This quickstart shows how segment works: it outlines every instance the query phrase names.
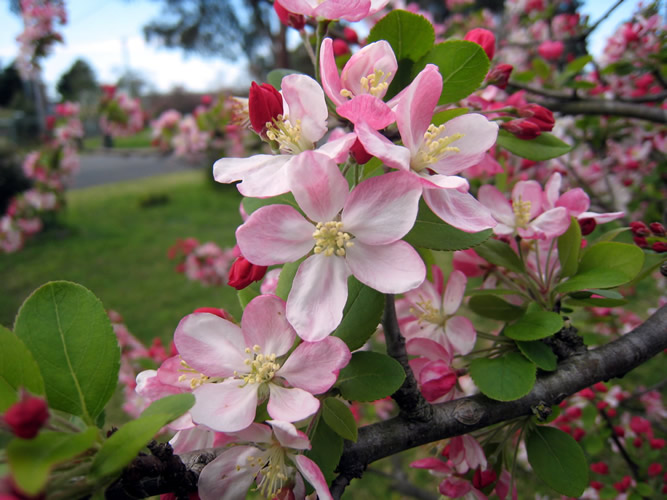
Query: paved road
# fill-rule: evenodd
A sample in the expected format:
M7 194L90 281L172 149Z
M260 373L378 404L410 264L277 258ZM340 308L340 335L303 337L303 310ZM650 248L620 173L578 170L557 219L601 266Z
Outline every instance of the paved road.
M71 185L73 189L93 186L103 184L136 179L196 168L197 166L189 163L183 159L170 156L163 156L155 152L138 151L129 153L117 152L94 152L82 154L80 158L80 169L75 175Z

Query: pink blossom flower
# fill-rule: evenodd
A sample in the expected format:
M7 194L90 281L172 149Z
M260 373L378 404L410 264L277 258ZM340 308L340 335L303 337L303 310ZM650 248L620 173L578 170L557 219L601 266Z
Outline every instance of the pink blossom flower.
M290 12L314 18L332 20L343 19L353 22L358 21L381 10L388 2L388 0L280 0L281 5Z
M562 41L547 41L549 40L543 42L539 45L538 50L539 55L545 59L552 61L560 58L564 50L564 45Z
M266 498L275 498L282 489L292 490L293 498L301 500L305 497L304 477L314 488L319 500L328 500L332 498L324 476L316 463L299 452L312 448L308 437L288 422L271 420L268 425L254 424L238 435L242 440L253 444L238 444L225 451L203 468L198 483L198 490L201 500L234 500L245 497L248 490L253 482L257 481L257 490Z
M498 223L494 228L494 233L502 236L517 233L524 239L549 239L559 236L565 232L569 226L570 220L567 210L563 207L556 207L545 210L543 208L543 194L541 186L535 181L518 181L512 190L511 203L495 186L483 185L478 192L479 199L491 212Z
M316 144L327 132L328 111L323 90L316 81L306 75L289 75L282 79L282 89L284 113L275 119L273 125L267 128L266 136L277 144L281 154L273 155L260 154L245 158L222 158L215 162L213 169L214 177L217 182L226 183L241 181L238 185L239 192L245 196L256 197L269 197L278 195L289 191L286 172L291 168L293 161L306 151L314 149ZM317 150L337 160L343 161L355 139L354 134L348 134L341 138L324 145Z
M369 44L353 55L345 65L339 75L334 55L332 38L325 38L322 43L320 53L320 64L324 91L337 106L344 104L349 99L359 95L369 94L378 98L383 98L396 73L398 66L394 53L389 43L383 40Z
M388 166L409 172L421 181L424 199L434 213L446 222L464 231L473 232L493 227L495 223L488 210L468 193L468 183L464 178L454 175L480 162L489 148L495 144L498 127L480 114L468 114L457 117L437 127L430 123L442 89L442 78L436 66L428 65L401 95L395 111L398 129L404 146L396 145L380 134L371 126L362 120L355 124L355 131L367 152L379 158Z
M212 314L203 313L187 315L179 324L175 332L174 341L186 367L196 401L190 412L194 422L222 432L234 432L248 427L253 421L258 403L268 398L267 411L272 418L293 422L306 418L318 410L320 401L312 395L324 393L335 383L338 371L348 363L351 355L345 343L337 338L331 336L318 343L302 342L289 356L285 357L292 347L296 336L294 329L287 321L284 301L275 296L263 295L255 298L246 307L240 326Z
M464 295L467 279L463 273L455 270L450 275L446 288L443 287L443 279L442 272L437 266L433 267L434 282L426 280L416 289L406 292L403 299L400 299L397 310L404 334L409 339L421 337L430 339L441 345L449 352L453 354L468 354L472 349L476 341L476 332L471 322L463 316L455 316L456 312L460 306Z
M299 266L287 302L287 317L302 339L313 342L323 339L340 323L347 298L347 279L351 273L363 283L384 293L402 293L419 285L425 277L425 267L417 252L401 239L412 227L416 218L421 187L415 178L403 172L396 172L364 180L349 193L347 182L332 159L319 152L307 151L297 157L288 173L291 191L307 218L289 205L270 205L257 210L237 229L236 238L243 254L251 263L267 266L295 261L306 255L310 256Z

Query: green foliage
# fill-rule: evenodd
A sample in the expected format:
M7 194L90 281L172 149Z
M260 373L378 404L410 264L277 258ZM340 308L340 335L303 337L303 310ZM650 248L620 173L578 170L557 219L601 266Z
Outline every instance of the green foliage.
M555 291L563 293L596 288L611 288L627 283L637 276L641 270L644 262L644 253L641 249L634 245L616 242L600 242L590 247L584 252L575 275L555 287Z
M33 356L20 339L7 329L0 325L0 413L4 412L9 406L18 400L17 390L22 387L35 395L45 395L44 382L38 366Z
M142 414L139 418L126 424L113 434L106 440L93 460L88 477L94 482L110 477L118 473L137 456L139 452L153 437L160 429L186 412L194 405L195 399L191 393L184 393L165 397L152 403Z
M242 309L244 309L251 300L260 295L260 289L258 283L253 283L243 289L237 291L237 296Z
M494 358L477 358L470 363L470 374L473 380L482 393L491 398L500 401L509 401L518 399L529 393L535 383L536 373L536 366L518 352L511 352L500 357Z
M98 434L98 429L90 427L82 433L68 433L48 431L42 431L34 439L13 439L7 447L7 456L13 479L22 490L29 495L37 495L45 486L51 469L55 466L77 456L92 446Z
M413 76L417 75L428 63L437 65L443 78L443 89L438 104L446 104L456 102L466 97L479 88L487 74L490 64L488 57L480 45L474 42L459 40L454 40L436 44L415 66L413 70Z
M281 86L282 80L285 76L292 74L300 74L300 72L294 70L277 68L269 72L267 76L266 81L278 90L281 90Z
M515 340L526 341L542 339L557 333L563 326L563 321L560 315L553 312L545 311L537 311L535 312L528 312L512 324L507 326L503 331L506 336Z
M313 432L310 436L311 450L306 451L305 455L316 463L322 472L328 484L332 482L336 476L334 472L337 466L343 451L343 438L328 426L323 418L319 418L316 424Z
M579 253L581 246L581 242L582 238L580 226L576 217L571 217L570 225L567 231L557 239L558 255L561 267L560 276L565 277L570 276L576 273L578 267Z
M469 306L472 311L481 316L502 321L509 321L517 319L523 315L525 309L509 303L498 296L490 295L476 295L472 297L469 302Z
M572 497L579 497L588 485L588 464L582 450L575 440L568 434L554 427L538 426L528 434L525 442L529 462L534 471L542 480L559 493Z
M326 398L322 405L322 417L327 425L340 436L345 439L356 442L357 438L357 426L353 415L349 408L341 401L335 398Z
M94 72L88 63L82 59L77 59L72 65L60 78L57 84L56 88L64 101L81 101L83 94L99 92L98 86Z
M343 313L343 318L340 324L332 334L342 339L348 346L351 351L361 348L376 330L381 318L384 308L384 296L379 292L361 283L351 275L348 279L348 298Z
M528 140L520 139L509 132L501 129L498 134L497 145L498 145L519 156L534 161L543 161L561 156L571 151L572 147L550 133L544 133L533 139Z
M89 424L93 424L95 417L100 414L116 388L120 361L120 352L117 341L104 307L94 294L82 286L71 282L60 281L46 284L37 290L25 301L16 318L15 333L32 353L44 379L47 398L50 407L80 416Z
M399 389L405 378L405 373L399 362L386 355L368 351L360 351L352 354L351 362L341 370L336 385L345 399L360 401L374 401L389 396Z
M522 274L525 270L523 263L515 252L508 244L498 240L490 239L479 246L474 250L478 255L489 262L497 266Z
M371 30L365 42L369 43L384 40L390 44L398 61L408 59L416 62L430 50L435 40L435 34L432 24L423 16L403 10L394 10L378 21Z
M554 371L557 367L557 357L549 346L538 340L533 341L516 341L516 345L524 356L535 364L539 368L546 371Z
M443 221L433 213L423 200L420 203L418 215L413 227L404 238L404 240L416 247L420 247L435 250L446 250L450 251L461 250L474 247L489 239L492 234L492 230L490 229L475 233L468 233L460 230L450 225Z
M301 259L295 262L284 264L281 269L276 290L276 295L286 301L291 289L293 281L300 265L304 259Z

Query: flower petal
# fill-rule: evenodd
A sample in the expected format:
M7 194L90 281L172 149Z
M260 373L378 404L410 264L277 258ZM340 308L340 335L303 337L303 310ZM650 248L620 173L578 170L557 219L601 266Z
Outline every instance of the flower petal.
M201 500L236 500L246 497L248 491L260 469L259 465L250 465L257 463L248 460L262 453L260 449L250 446L235 446L224 452L202 469L198 481L198 493Z
M237 379L229 378L220 383L214 384L208 383L201 386L194 391L196 402L190 411L194 422L205 425L214 430L222 432L233 432L241 430L252 424L256 411L258 400L258 384L249 384L242 386L243 382Z
M311 342L316 342L326 337L340 324L344 307L347 299L347 280L349 272L344 259L334 255L315 254L311 256L302 263L297 272L287 302L287 317L301 339Z
M211 447L213 446L215 435L213 431L200 427L194 427L187 429L178 431L169 442L175 453L179 454Z
M340 93L342 89L340 78L334 55L333 46L333 40L330 38L325 38L322 42L320 50L320 68L322 84L324 90L326 94L334 103L337 107L347 101Z
M297 388L287 388L281 387L276 384L269 384L270 394L267 410L270 416L274 419L289 422L295 422L306 418L314 414L320 408L320 401L310 393L304 390Z
M349 268L357 279L370 287L383 293L402 293L417 287L424 281L426 274L425 266L421 258L414 248L404 241L400 240L386 245L368 245L356 240L354 246L348 248L346 258Z
M467 282L467 278L462 272L454 270L450 275L446 287L442 303L442 311L447 315L451 315L455 313L461 305Z
M341 73L341 83L342 87L351 91L354 96L359 96L363 94L369 95L369 86L374 84L367 81L366 86L361 82L376 72L380 72L386 79L386 83L390 84L397 71L398 65L395 55L391 46L386 40L381 40L367 45L353 55L345 65ZM382 92L377 91L375 95L380 98L384 97L386 90Z
M383 129L392 123L396 120L394 112L379 98L368 94L364 94L355 97L336 108L336 112L342 117L347 119L354 124L365 122L372 128L376 130Z
M463 193L454 189L425 189L423 196L426 203L437 216L449 224L463 231L470 232L477 232L496 226L496 221L490 211L469 193Z
M346 344L339 338L329 336L318 342L302 342L289 357L275 375L285 378L291 386L303 389L313 394L320 394L331 388L337 379L338 371L348 364L351 354Z
M239 192L245 196L254 197L270 197L285 193L289 191L287 180L284 171L286 164L292 159L292 155L255 155L247 158L222 158L216 161L213 168L214 179L221 183L230 183L241 180L242 182L237 185Z
M243 256L253 264L266 266L296 261L310 251L314 245L312 234L315 227L310 223L293 207L286 205L270 205L261 208L252 213L246 222L239 227L236 232L236 239Z
M301 450L307 450L311 449L311 444L306 434L298 430L292 423L278 420L269 420L268 422L271 426L275 435L282 447Z
M341 219L343 223L343 230L354 235L357 241L372 245L383 245L399 240L413 227L417 215L419 199L422 191L421 183L415 176L406 172L393 172L365 180L355 187L346 200Z
M487 208L492 213L494 218L499 222L505 225L513 228L516 224L514 215L511 204L503 194L494 186L486 184L481 186L478 192L478 196L479 202Z
M281 356L289 351L297 334L286 319L286 306L284 301L275 295L261 295L248 302L243 314L241 326L246 346L251 347L259 344L262 353L266 354L275 353L277 356Z
M305 138L314 143L320 140L327 131L328 111L323 90L313 78L300 74L292 74L284 77L281 84L282 92L289 109L289 120L294 126L300 120L301 132Z
M298 455L294 457L294 461L299 471L302 475L313 487L317 495L318 500L334 500L329 490L327 482L323 474L315 462L304 455Z
M382 160L387 166L398 169L409 171L411 156L410 150L403 146L396 145L388 139L372 128L369 124L362 122L355 125L355 132L360 141L368 153Z
M476 332L470 320L462 316L455 316L448 319L445 326L445 331L447 340L451 345L457 354L465 355L472 351L476 341Z
M294 159L288 174L290 188L299 206L312 221L325 222L333 220L342 208L349 191L349 186L335 162L327 155L314 151L305 151Z
M350 149L355 142L357 138L356 134L352 133L348 133L336 139L330 140L317 149L318 152L325 154L331 158L337 163L343 163L347 158Z
M207 313L195 313L187 316L181 320L174 334L174 342L182 358L194 369L211 377L227 377L233 375L234 371L246 369L244 362L246 358L244 352L245 346L240 328L236 325L213 314Z

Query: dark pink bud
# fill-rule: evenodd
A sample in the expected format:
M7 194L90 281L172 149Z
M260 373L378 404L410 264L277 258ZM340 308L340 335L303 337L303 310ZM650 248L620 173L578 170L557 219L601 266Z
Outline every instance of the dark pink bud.
M649 227L643 222L639 221L635 221L630 223L630 227L634 235L639 236L649 236L650 232Z
M253 130L261 135L266 129L266 124L272 122L272 120L283 113L283 104L282 95L270 84L264 82L261 86L252 81L249 93L248 109L249 111L249 116Z
M506 89L511 73L513 70L513 66L509 64L499 64L490 71L487 76L487 83L495 86L501 89Z
M657 476L662 472L663 466L659 463L656 462L649 465L648 470L648 475L649 477L653 477Z
M540 56L547 60L556 60L560 58L564 50L564 45L562 41L545 41L540 44L538 48L538 52Z
M357 138L355 142L350 149L350 153L357 163L361 165L367 163L373 156L369 154L359 140Z
M357 32L353 29L349 27L344 27L343 29L343 33L344 37L348 43L353 44L357 44L359 43L358 36Z
M659 450L665 447L665 440L661 438L652 438L649 440L649 444L651 448L652 449Z
M590 486L594 489L598 491L604 488L604 484L598 481L591 481L590 484Z
M333 50L335 56L339 56L350 53L350 50L347 42L341 39L334 39L332 44Z
M501 127L521 139L528 140L538 137L541 133L541 128L535 123L526 119L520 119L518 120L512 120L501 124Z
M586 219L582 219L578 221L581 229L581 233L584 237L585 236L593 232L597 224L594 218L586 218Z
M39 432L39 431L49 418L48 407L44 399L30 395L26 392L22 393L21 400L11 406L6 412L4 416L4 420L14 434L18 437L25 439L33 439Z
M52 115L50 115L46 117L46 128L49 130L53 130L54 127L56 122L56 116Z
M624 476L622 480L618 482L613 485L616 490L620 493L624 492L630 487L632 483L632 479L628 476Z
M555 120L552 112L548 109L537 104L528 104L519 108L518 111L519 116L529 119L540 127L541 131L551 131L555 123Z
M654 222L649 224L649 227L652 233L657 236L665 236L665 229L663 225L658 222Z
M595 473L603 475L607 475L609 473L609 469L607 464L603 462L595 462L597 463L592 463L590 466L591 471L595 472Z
M490 61L493 58L495 51L495 37L492 32L483 28L474 28L465 34L464 40L474 42L481 46L487 55Z
M496 472L492 469L482 471L479 467L475 472L473 476L473 486L479 490L483 489L489 485L495 482L497 478Z
M251 263L241 256L234 261L229 273L228 285L240 290L245 288L255 281L260 281L265 275L267 270L267 266L259 266Z
M212 98L210 95L206 94L201 97L201 104L207 106L211 104L213 99Z
M279 0L275 0L274 5L274 9L280 20L282 24L293 28L299 30L303 29L305 25L305 18L303 15L294 13L289 11L279 3Z
M665 242L654 242L652 246L651 245L652 250L658 253L663 253L667 252L667 243Z

